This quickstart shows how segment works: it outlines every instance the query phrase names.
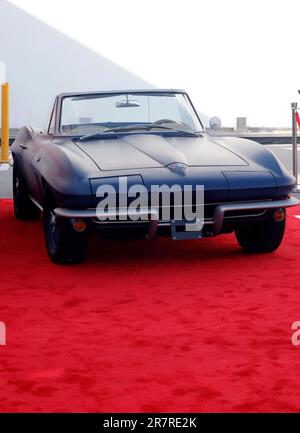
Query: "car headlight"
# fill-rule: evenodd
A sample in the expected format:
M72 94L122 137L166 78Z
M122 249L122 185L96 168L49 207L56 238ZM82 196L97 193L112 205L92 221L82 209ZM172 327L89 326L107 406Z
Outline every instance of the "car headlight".
M129 188L135 185L144 185L142 177L139 175L130 175L128 176L108 177L96 178L90 179L91 188L93 196L102 195L107 189L107 193L114 190L116 194L127 194Z

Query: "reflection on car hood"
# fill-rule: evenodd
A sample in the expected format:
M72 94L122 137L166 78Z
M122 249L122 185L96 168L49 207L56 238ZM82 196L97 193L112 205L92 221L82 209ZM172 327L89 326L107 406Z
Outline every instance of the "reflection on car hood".
M248 165L246 161L236 154L207 136L191 137L174 137L151 134L127 134L112 138L99 139L83 142L76 142L77 146L83 150L97 165L102 170L111 170L134 169L164 167L176 162L184 164L188 166L243 166Z

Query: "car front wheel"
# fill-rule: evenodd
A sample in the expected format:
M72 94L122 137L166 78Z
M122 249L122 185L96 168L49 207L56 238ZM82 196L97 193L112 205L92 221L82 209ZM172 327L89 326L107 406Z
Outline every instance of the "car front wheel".
M44 216L43 220L45 241L48 254L52 261L57 264L76 264L83 262L86 256L88 240L86 233L79 233L74 230L69 220L57 217L54 213L52 209L46 209L44 211Z
M269 253L274 251L281 245L285 230L285 210L283 210L283 219L279 221L274 219L273 213L272 212L268 220L258 223L252 223L241 225L235 229L235 234L238 242L242 249L250 253Z

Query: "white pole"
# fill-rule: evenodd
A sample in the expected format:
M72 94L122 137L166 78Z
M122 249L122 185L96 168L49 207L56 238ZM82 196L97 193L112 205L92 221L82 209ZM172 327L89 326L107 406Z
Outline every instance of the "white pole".
M6 83L6 67L4 62L0 61L0 84L2 84Z

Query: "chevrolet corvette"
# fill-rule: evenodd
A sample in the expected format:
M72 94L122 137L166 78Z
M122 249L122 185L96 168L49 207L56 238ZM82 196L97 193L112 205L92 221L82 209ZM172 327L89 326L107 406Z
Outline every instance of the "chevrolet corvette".
M198 239L234 232L241 249L251 253L267 253L276 250L282 241L285 229L286 208L299 203L291 194L296 180L266 147L254 141L233 137L215 137L207 133L187 93L183 90L155 89L88 92L59 94L55 99L47 130L25 126L19 130L12 146L14 210L16 218L23 220L38 219L42 213L46 248L52 261L59 264L78 263L85 259L89 236L96 230L107 236L125 236L131 238L153 238L165 234L175 240ZM150 199L154 190L159 193L153 203Z

